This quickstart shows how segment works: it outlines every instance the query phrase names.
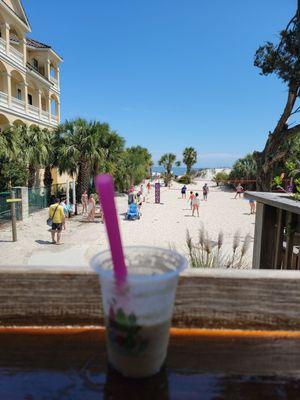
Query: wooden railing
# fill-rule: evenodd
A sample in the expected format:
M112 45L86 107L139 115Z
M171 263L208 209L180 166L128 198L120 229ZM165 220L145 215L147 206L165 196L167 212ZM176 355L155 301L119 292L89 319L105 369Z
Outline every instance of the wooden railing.
M181 275L177 292L172 327L202 328L222 328L251 330L255 329L274 330L300 330L300 274L294 271L256 270L190 269ZM86 268L40 267L25 266L16 268L10 267L0 267L0 325L7 326L66 326L103 325L103 314L98 276Z

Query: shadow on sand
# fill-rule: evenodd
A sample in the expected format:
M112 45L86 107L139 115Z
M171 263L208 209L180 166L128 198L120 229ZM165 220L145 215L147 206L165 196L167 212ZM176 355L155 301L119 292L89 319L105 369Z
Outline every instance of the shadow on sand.
M37 240L35 242L42 245L52 245L53 243L51 241Z

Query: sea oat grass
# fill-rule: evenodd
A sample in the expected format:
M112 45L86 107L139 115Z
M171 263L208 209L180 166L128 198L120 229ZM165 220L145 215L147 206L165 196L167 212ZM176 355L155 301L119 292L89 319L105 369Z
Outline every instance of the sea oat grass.
M188 230L186 236L186 243L188 251L189 261L192 268L234 268L239 269L247 267L246 255L250 247L251 237L248 233L242 241L239 230L236 232L233 238L231 252L225 251L224 248L224 235L222 231L219 232L217 241L213 242L202 225L198 233L198 243L194 242Z

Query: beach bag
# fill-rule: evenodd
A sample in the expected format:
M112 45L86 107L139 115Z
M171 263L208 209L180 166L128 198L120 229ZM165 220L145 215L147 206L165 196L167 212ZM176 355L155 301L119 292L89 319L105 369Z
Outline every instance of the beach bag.
M60 205L58 205L55 210L53 215L52 218L49 217L46 222L48 226L52 227L53 220L56 212L59 206Z

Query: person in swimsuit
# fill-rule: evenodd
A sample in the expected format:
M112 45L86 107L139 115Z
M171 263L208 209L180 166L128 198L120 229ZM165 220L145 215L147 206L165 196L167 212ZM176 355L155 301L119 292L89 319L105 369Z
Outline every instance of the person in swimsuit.
M82 214L88 213L87 212L88 198L87 191L84 191L81 197L82 210Z
M88 211L88 215L87 220L90 222L94 222L96 208L96 204L93 196L92 193L89 197L87 209Z
M186 193L187 189L186 185L184 185L181 190L182 198L182 199L186 199Z
M194 191L190 191L190 195L188 201L190 202L190 206L192 210L192 202L195 196L196 195L192 192Z
M196 210L197 213L198 218L199 216L199 208L200 202L199 195L200 194L196 193L192 200L192 215L193 217Z

